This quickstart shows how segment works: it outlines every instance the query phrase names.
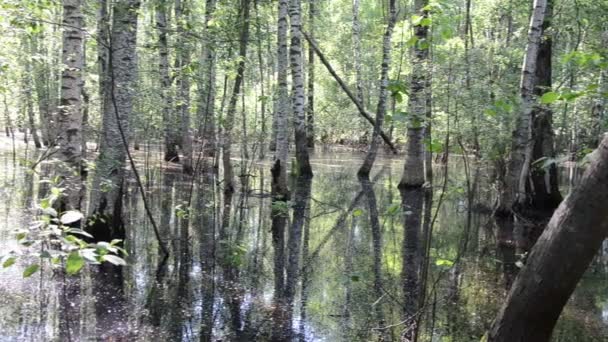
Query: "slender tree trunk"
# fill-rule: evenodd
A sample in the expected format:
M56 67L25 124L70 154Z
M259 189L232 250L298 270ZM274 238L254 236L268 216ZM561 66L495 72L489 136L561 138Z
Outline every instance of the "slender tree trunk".
M199 134L204 146L204 154L211 157L215 157L217 146L215 119L215 104L216 88L215 84L216 78L216 60L214 34L211 24L214 16L216 5L216 0L206 0L204 26L204 38L201 61L202 71L200 75L198 99L197 115L199 122Z
M105 113L106 109L105 106L106 104L105 97L108 91L109 83L108 67L109 61L110 29L110 18L108 6L108 0L100 0L97 16L97 66L99 82L99 86L98 93L100 101L100 113Z
M190 76L186 69L191 64L190 43L186 36L187 32L186 24L190 19L190 5L188 0L175 0L175 14L177 25L177 41L176 43L178 54L176 61L176 68L179 73L177 80L178 102L176 108L180 118L181 124L181 143L183 158L182 164L184 173L189 174L193 172L192 166L193 150L193 146L192 135L190 131Z
M262 38L258 38L257 53L259 70L261 94L260 109L261 116L260 120L261 124L261 130L259 140L259 158L264 160L266 149L267 123L266 115L268 99L266 95L265 68L263 56ZM259 1L255 0L254 5L256 13L256 32L258 37L262 37L261 30L261 17L258 6Z
M84 55L84 35L83 31L84 19L81 9L82 0L63 0L64 13L63 22L64 27L63 36L63 43L62 62L65 67L62 72L60 108L57 118L57 142L59 159L65 164L60 167L64 170L61 175L66 188L65 202L61 202L60 209L65 210L72 209L80 211L84 194L84 186L82 176L82 98Z
M307 147L314 149L315 145L315 109L314 105L315 101L315 53L313 48L309 44L308 49L308 100L306 108L307 110ZM316 7L315 0L309 0L309 15L308 19L309 23L309 32L311 39L315 40L315 29Z
M353 51L353 61L355 70L356 86L356 96L358 101L365 107L362 72L361 49L361 30L359 18L359 14L360 0L353 0L352 5L352 16L353 20L352 27Z
M247 50L249 39L249 24L250 0L241 0L239 51L239 60L237 68L237 73L228 105L226 116L223 125L224 131L223 133L222 160L224 172L224 206L223 221L220 234L226 234L226 230L229 225L232 197L235 191L234 174L231 160L232 146L232 135L239 96L241 91L245 69L245 61L247 54Z
M171 162L179 162L179 157L177 147L181 142L178 136L178 132L177 117L173 106L172 85L172 79L169 68L170 67L169 58L168 36L169 24L167 17L169 10L169 5L168 0L159 0L156 7L156 27L158 31L159 68L161 88L160 93L160 98L162 109L162 115L164 131L164 141L165 147L164 160Z
M287 304L285 300L285 245L286 235L285 231L288 220L288 201L290 197L287 181L287 162L289 151L288 126L289 101L288 88L288 52L287 37L289 0L279 0L278 7L277 54L277 94L275 104L275 130L276 134L274 163L271 169L272 179L271 187L272 195L272 236L274 255L274 295L275 309L273 313L275 322L272 333L272 341L281 341L284 337L284 325L290 324L286 318L285 308Z
M48 76L53 73L50 70L47 59L38 59L33 62L33 75L39 115L40 127L42 142L46 147L50 146L55 139L52 135L52 115L50 105L49 83L53 80ZM47 50L44 43L45 42L45 37L42 25L39 28L40 32L32 36L31 40L32 48L32 52L37 54L47 56Z
M293 109L294 131L297 167L299 175L311 177L313 174L309 159L307 143L307 135L305 111L304 112L305 103L302 50L301 37L301 0L290 0L289 12L290 24L290 33L291 41L289 51L292 80L292 103Z
M358 172L360 176L368 178L377 154L381 140L380 135L382 131L382 127L387 109L389 74L391 59L391 50L392 46L391 42L393 30L397 19L396 9L394 0L389 0L389 12L387 28L384 34L383 41L383 48L379 89L378 102L374 127L371 143L368 151L363 163Z
M323 54L315 43L306 33L302 32L302 34L307 41L314 50L317 55L322 63L326 68L342 89L357 108L360 115L364 117L370 124L375 125L375 121L372 117L373 114L369 113L363 106L362 104L353 93L346 85L333 68L327 59ZM381 132L380 135L384 141L390 148L394 153L397 153L397 149L391 141L389 137L383 132Z
M25 70L23 76L23 85L28 123L28 126L34 142L35 148L38 149L42 147L41 143L39 139L36 127L33 100L32 83L32 68L30 63L25 64ZM32 56L34 52L30 47L32 42L28 42L28 48L27 50Z
M605 138L597 149L592 155L591 162L581 180L579 185L558 207L531 253L527 263L519 273L504 304L497 317L489 333L488 342L549 341L554 327L564 306L604 240L608 235L608 213L605 209L608 205L608 138Z

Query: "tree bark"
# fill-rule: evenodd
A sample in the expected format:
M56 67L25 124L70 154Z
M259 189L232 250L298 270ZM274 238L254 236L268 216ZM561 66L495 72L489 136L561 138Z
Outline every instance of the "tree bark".
M290 63L292 79L292 99L295 143L297 167L299 175L312 177L313 173L310 164L307 143L307 134L305 110L305 101L303 71L302 44L301 43L301 0L290 0L289 12L290 24L290 35L291 39L289 51Z
M314 120L315 116L315 111L314 107L315 99L315 55L314 50L309 44L308 49L308 94L306 110L307 110L307 147L314 149L315 145L315 124ZM314 41L315 35L315 27L316 7L315 0L308 0L309 4L309 14L308 18L309 26L309 34Z
M506 300L489 333L488 342L549 341L554 327L564 306L604 240L608 235L608 213L605 209L608 205L608 138L604 138L597 150L592 154L591 161L578 186L560 205L553 215L546 228L534 247L526 264L517 277Z
M83 30L84 18L81 10L82 0L63 0L63 41L62 62L65 67L62 71L60 105L57 117L57 142L59 159L63 162L61 176L66 188L65 202L60 203L60 210L80 210L84 194L84 186L81 174L82 170L82 98L84 55L84 35Z
M520 85L520 91L521 103L520 114L516 120L516 126L512 135L512 142L511 153L507 168L507 184L504 195L497 211L510 211L511 207L518 196L525 196L525 186L527 177L529 172L530 160L532 157L532 138L531 134L532 128L532 111L536 102L537 97L534 93L535 87L535 77L542 32L542 27L546 10L547 0L534 0L533 10L528 31L528 41L522 69Z
M176 83L177 89L177 104L176 108L181 122L181 142L180 144L183 156L182 165L184 173L188 174L192 174L193 142L190 130L190 76L186 68L190 66L191 61L190 48L190 42L186 36L187 32L187 26L185 25L190 19L190 5L187 0L175 0L175 14L177 25L177 37L176 44L177 48L176 69L179 72Z
M379 91L375 122L370 146L363 163L358 172L361 177L368 177L374 162L376 158L380 143L382 128L387 107L389 75L391 56L392 43L391 42L393 30L397 19L396 9L394 0L389 0L389 11L387 27L383 37L383 48L380 79L379 84Z
M137 78L137 59L136 55L137 33L137 14L140 4L140 0L131 0L114 3L113 16L113 22L108 54L108 87L104 97L104 111L102 121L102 136L99 155L96 162L96 171L92 186L89 213L93 218L103 218L105 222L95 220L97 225L92 227L95 239L99 241L110 241L115 238L122 239L124 235L122 219L122 206L123 184L125 172L126 147L122 140L123 133L129 142L129 118L132 113L134 96Z
M519 185L521 190L525 188L525 194L518 197L514 209L516 213L516 236L518 248L521 253L529 251L536 241L550 218L562 199L558 185L558 170L556 165L552 160L555 156L553 137L553 112L547 105L534 104L531 113L532 134L531 148L532 157L527 159L525 167L528 171L528 175L522 175L519 181L526 183ZM534 96L539 97L551 90L552 82L552 39L550 30L552 18L552 0L547 0L547 5L542 27L542 36L539 44L535 74ZM545 160L540 166L530 165L536 161L541 162ZM548 166L544 167L548 161Z
M403 175L398 186L400 192L403 215L404 237L402 249L403 261L402 271L404 295L403 312L407 330L404 335L406 341L416 341L417 337L419 300L420 294L419 279L422 245L420 239L421 233L425 175L424 169L425 159L424 141L426 117L430 115L427 110L428 100L427 86L431 83L428 80L429 60L428 25L422 25L422 18L419 23L414 26L414 34L417 39L411 53L412 65L413 65L410 86L408 108L409 116L407 124L407 141ZM424 6L428 5L428 0L415 0L415 10L424 19L429 15Z

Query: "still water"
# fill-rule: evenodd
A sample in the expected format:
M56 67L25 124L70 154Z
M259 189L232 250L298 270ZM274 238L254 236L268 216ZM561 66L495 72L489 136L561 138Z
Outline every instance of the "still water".
M59 341L60 304L65 302L65 282L76 282L80 290L67 302L74 306L69 324L76 329L69 339L76 341L267 341L276 327L274 302L273 243L271 230L270 160L234 160L238 186L232 202L232 213L222 229L222 181L211 174L192 176L181 175L178 167L160 163L157 151L144 149L136 155L153 214L172 253L167 260L162 259L140 195L133 181L129 182L124 200L128 255L121 288L103 292L94 291L95 283L100 281L92 267L86 267L78 278L67 279L47 266L26 280L21 274L28 261L19 259L15 265L0 270L0 341ZM291 322L294 341L398 341L404 330L403 315L404 294L402 273L404 229L397 186L402 170L402 161L386 155L377 162L371 175L373 196L363 192L362 184L355 175L363 157L362 153L318 150L312 157L314 173L308 198L298 198L296 179L291 181L292 198L285 210L289 211L289 225L294 223L293 210L303 211L300 263L293 279L286 281L294 284L293 312ZM493 199L488 169L469 160L468 179L461 156L452 156L449 161L448 178L444 188L444 167L436 166L432 201L425 219L437 216L433 225L425 305L418 314L420 318L419 341L479 341L489 327L506 294L506 285L516 268L511 236L498 229L491 216ZM36 216L36 205L45 194L45 167L43 162L32 173L29 166L40 155L19 147L15 159L11 150L0 152L0 255L23 248L15 241L14 230L29 226ZM608 250L597 257L565 309L554 334L554 341L608 341ZM375 228L370 210L370 198L374 199L378 215ZM101 313L96 302L105 304Z

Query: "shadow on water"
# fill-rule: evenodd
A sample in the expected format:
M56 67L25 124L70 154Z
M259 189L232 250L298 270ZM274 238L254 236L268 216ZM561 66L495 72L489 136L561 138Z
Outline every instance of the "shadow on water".
M400 160L380 159L376 176L359 180L354 174L364 156L346 152L318 153L312 160L315 178L291 177L289 187L292 197L272 202L270 161L242 162L240 180L230 201L231 215L224 217L224 185L212 168L201 168L191 177L166 164L154 161L143 151L136 154L145 177L146 194L171 254L163 260L139 194L130 180L124 187L125 248L129 251L128 266L110 269L87 267L79 277L63 277L46 266L34 276L23 280L21 274L27 260L0 271L0 341L49 341L63 339L68 331L71 340L186 341L397 341L417 324L418 341L460 341L479 340L488 328L517 271L512 224L508 221L493 221L489 209L493 201L486 169L477 165L470 175L458 161L452 162L445 193L441 196L441 186L400 195L394 182L402 168ZM4 251L20 249L12 230L29 225L35 218L37 202L48 192L48 166L41 163L33 173L9 152L0 155L0 193L6 200L1 203L0 247ZM608 331L608 244L597 258L564 311L554 335L554 341L603 341ZM429 222L436 216L431 236ZM79 294L71 292L75 283Z

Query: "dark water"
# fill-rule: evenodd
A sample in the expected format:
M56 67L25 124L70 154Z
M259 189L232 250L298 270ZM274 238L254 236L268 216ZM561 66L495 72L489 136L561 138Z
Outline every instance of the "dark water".
M152 210L171 251L171 257L162 261L151 226L146 218L141 197L131 180L124 203L127 234L128 266L124 268L123 296L120 291L94 295L93 282L99 281L91 268L86 268L79 277L80 295L76 301L77 322L69 322L76 330L71 340L182 341L264 341L269 339L277 323L274 317L273 291L274 285L269 161L235 161L235 174L240 175L227 228L222 230L222 183L212 176L189 178L173 167L157 164L158 153L139 152L137 157ZM385 158L378 161L371 176L379 225L375 229L370 220L368 196L361 196L362 185L354 175L364 155L358 153L318 151L313 158L314 175L310 198L292 198L290 213L299 208L306 213L302 223L301 260L293 283L295 294L291 324L295 339L307 341L365 341L382 339L398 341L405 328L403 313L402 247L404 234L399 193L396 188L402 169L402 160ZM468 186L460 157L450 158L450 170L446 189L433 229L426 303L420 314L420 341L479 341L492 322L498 307L504 301L506 283L515 260L504 233L498 230L488 210L492 204L492 191L488 183L488 170L472 163ZM27 262L20 259L17 264L0 271L0 341L58 341L63 278L47 268L24 280L21 275ZM12 232L17 228L27 227L34 218L36 204L44 190L39 182L45 177L41 167L34 174L28 171L26 160L35 160L36 156L20 147L15 163L10 149L0 154L0 256L20 248ZM596 259L564 311L554 334L554 341L608 341L608 249ZM435 171L434 192L431 217L436 213L443 182L443 169L438 166ZM467 202L467 187L476 189L470 211ZM107 304L105 314L96 313L95 301ZM295 195L296 180L292 179L291 188Z

